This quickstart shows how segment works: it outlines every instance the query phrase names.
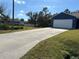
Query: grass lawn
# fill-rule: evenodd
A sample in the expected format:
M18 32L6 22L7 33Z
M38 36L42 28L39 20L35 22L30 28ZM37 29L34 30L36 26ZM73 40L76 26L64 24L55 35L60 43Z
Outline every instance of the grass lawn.
M79 30L71 30L66 32L65 32L61 34L55 36L43 41L38 44L26 54L20 59L64 59L67 58L66 59L68 59L68 58L65 57L67 57L67 55L71 56L75 56L74 57L74 59L77 59L75 57L77 57L79 56Z
M0 30L0 34L13 32L19 31L30 30L34 29L34 27L25 27L24 25L23 29L13 30Z

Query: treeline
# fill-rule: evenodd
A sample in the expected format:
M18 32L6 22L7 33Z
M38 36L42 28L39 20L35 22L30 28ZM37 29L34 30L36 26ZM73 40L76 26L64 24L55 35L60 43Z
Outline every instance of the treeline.
M40 27L46 27L50 26L51 22L52 16L47 7L44 7L46 8L42 8L44 9L39 12L29 12L25 15L29 16L28 22L35 25L35 26Z
M17 18L13 20L14 19L10 18L11 17L7 14L9 13L5 11L8 10L3 6L5 5L0 5L0 30L12 30L23 29L23 25L19 22L24 22L24 19L19 19Z

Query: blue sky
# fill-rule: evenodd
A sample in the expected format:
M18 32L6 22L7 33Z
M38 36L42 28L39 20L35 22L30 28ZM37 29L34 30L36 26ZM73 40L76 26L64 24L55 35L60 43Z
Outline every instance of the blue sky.
M28 17L24 14L30 11L37 12L43 9L43 7L48 7L49 10L52 14L61 12L68 8L68 10L69 8L71 12L72 11L79 10L79 0L15 0L15 18L22 18L27 19ZM7 8L8 14L12 15L11 14L12 6L12 0L0 0L0 3L5 4L3 5Z

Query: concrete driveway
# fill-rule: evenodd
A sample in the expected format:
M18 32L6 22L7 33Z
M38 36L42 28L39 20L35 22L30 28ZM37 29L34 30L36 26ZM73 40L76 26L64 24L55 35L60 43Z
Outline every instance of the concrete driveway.
M19 59L21 57L32 48L38 43L41 41L46 39L52 36L56 35L65 31L66 31L68 30L61 29L47 28L42 28L38 29L26 31L17 32L4 34L0 34L0 59Z

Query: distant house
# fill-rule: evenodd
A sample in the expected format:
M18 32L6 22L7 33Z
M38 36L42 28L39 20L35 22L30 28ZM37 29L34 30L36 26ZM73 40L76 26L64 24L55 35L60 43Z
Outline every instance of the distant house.
M20 25L24 25L24 21L14 20L15 21L10 20L9 23L11 24Z
M52 27L59 28L63 28L72 29L79 28L79 13L74 13L68 14L63 12L61 13L60 13L56 15L52 18Z
M20 25L24 25L26 23L23 21L14 20L10 20L4 21L6 20L0 20L0 24L11 24Z

